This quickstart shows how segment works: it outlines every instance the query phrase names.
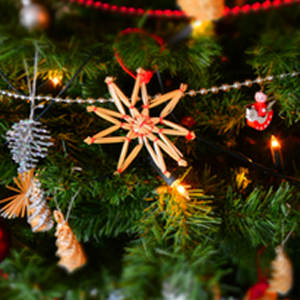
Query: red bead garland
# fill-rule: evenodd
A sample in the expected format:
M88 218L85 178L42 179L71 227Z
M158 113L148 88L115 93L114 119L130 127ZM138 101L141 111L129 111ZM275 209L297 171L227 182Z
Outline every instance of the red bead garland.
M140 8L128 7L122 6L120 7L116 5L105 3L99 1L87 0L69 0L70 2L77 3L81 5L84 5L98 9L125 14L136 15L142 15L146 14L150 16L158 17L181 18L190 18L185 12L178 10L169 10L171 9L162 10L158 9L154 10L147 10ZM226 7L225 8L223 16L236 15L244 13L247 13L251 11L266 10L272 7L275 8L284 5L300 3L300 0L274 0L272 1L268 0L262 3L257 2L251 5L247 4L241 7L237 6L232 8Z

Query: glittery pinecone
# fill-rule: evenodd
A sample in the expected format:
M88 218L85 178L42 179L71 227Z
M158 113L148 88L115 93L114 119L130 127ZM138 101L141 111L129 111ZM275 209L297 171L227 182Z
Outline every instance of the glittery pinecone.
M277 246L276 251L277 255L274 261L272 261L271 265L272 269L271 278L269 281L269 286L268 290L273 291L275 291L281 294L285 294L292 288L293 282L293 269L292 264L290 260L286 255L282 246Z
M31 195L29 199L28 212L28 216L27 221L31 226L33 232L42 232L50 230L54 224L51 214L51 210L49 208L45 198L43 190L40 188L41 186L40 182L36 179L33 180Z
M19 164L18 172L22 173L27 172L31 169L35 167L38 161L37 157L41 157L44 158L48 153L48 147L54 144L48 140L50 140L49 131L43 128L40 128L41 123L33 120L21 120L20 122L13 125L11 130L7 131L7 139L9 146L13 155L13 160Z

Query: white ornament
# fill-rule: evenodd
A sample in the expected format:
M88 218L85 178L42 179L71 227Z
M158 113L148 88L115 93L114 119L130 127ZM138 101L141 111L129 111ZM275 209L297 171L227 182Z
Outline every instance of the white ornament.
M22 0L23 4L23 7L20 12L20 21L23 26L30 30L39 29L45 29L49 24L50 17L48 12L46 8L43 6L39 4L33 3L32 4L30 0Z

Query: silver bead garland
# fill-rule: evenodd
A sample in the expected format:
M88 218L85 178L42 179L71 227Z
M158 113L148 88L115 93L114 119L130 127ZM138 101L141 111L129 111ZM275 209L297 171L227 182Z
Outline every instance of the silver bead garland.
M45 158L48 153L48 149L53 143L49 141L51 137L49 135L49 131L43 128L39 127L42 124L33 120L21 120L20 122L13 125L11 130L8 131L6 137L9 144L8 146L11 150L13 157L12 157L15 162L19 164L18 172L22 173L27 172L31 169L35 167L38 161L37 157Z

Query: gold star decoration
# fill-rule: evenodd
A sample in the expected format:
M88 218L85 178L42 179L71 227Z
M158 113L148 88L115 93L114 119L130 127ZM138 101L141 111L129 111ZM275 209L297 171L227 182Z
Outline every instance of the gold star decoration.
M121 173L126 169L137 156L144 144L155 163L165 176L169 177L170 173L167 171L165 162L162 154L162 150L175 160L179 166L187 166L187 162L183 159L183 155L169 139L166 135L179 136L184 136L189 140L195 139L195 134L183 127L165 119L174 109L188 86L182 83L180 89L172 91L149 101L145 82L149 76L149 72L139 68L137 71L137 76L133 91L130 99L128 99L114 82L114 78L108 76L105 80L112 98L119 112L93 106L87 106L87 112L94 112L100 117L114 124L114 125L100 132L92 137L88 137L83 141L88 144L124 143L120 155L117 167L117 171L113 174ZM159 117L150 117L150 109L164 103L169 100L170 101L161 112ZM128 131L127 136L118 136L106 137L119 129L123 129ZM138 101L139 90L141 90L141 96L143 103L141 113L135 106ZM136 138L138 143L127 157L130 142ZM130 115L127 114L123 105L125 105L129 110ZM157 127L160 123L161 127Z

